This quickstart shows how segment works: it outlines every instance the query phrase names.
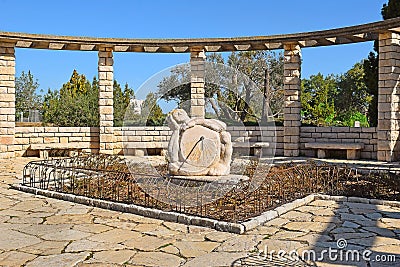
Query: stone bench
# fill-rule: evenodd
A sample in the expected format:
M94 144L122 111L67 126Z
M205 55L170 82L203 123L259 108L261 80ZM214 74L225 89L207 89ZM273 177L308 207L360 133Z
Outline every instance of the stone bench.
M253 148L254 150L254 155L262 155L261 153L263 148L267 148L271 145L267 142L247 142L236 141L232 142L232 147L235 148L249 148L249 149Z
M31 144L30 146L30 150L39 150L39 154L40 158L42 158L47 159L49 156L49 152L52 150L67 150L69 156L74 156L72 155L76 152L80 152L84 149L89 147L89 145L81 143L56 143L52 144Z
M168 146L168 142L127 142L125 143L124 144L124 149L133 150L133 154L136 156L144 156L149 153L146 151L149 149L161 149L161 155L163 155Z
M347 150L347 159L359 159L360 157L360 150L364 148L364 144L362 143L335 143L316 142L312 143L305 143L305 148L317 149L317 157L321 159L325 158L326 156L326 150Z

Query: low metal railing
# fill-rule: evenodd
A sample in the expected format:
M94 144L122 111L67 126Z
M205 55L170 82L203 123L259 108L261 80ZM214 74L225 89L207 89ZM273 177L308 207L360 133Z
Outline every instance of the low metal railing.
M265 211L293 200L304 197L312 193L322 193L326 194L400 200L400 184L398 174L389 171L377 173L378 172L360 173L354 169L341 166L310 162L299 164L288 164L271 167L253 162L246 167L246 173L251 179L246 181L239 181L234 183L227 181L216 182L196 181L184 179L172 179L167 174L166 166L162 165L154 167L149 164L129 162L117 156L99 154L81 154L75 157L30 162L24 167L22 184L31 187L101 199L155 208L166 211L173 211L232 222L240 222L260 214ZM252 185L255 178L261 181L257 188Z

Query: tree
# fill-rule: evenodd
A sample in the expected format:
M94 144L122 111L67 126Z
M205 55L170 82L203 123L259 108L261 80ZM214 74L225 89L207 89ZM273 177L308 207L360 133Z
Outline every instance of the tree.
M234 99L235 104L231 107L236 111L242 110L240 117L241 121L245 121L248 116L256 116L261 119L262 114L266 115L265 108L267 106L271 107L272 113L275 117L282 114L283 100L283 58L282 54L278 54L268 51L245 51L247 52L232 53L229 57L227 62L229 66L248 76L256 86L255 88L245 83L243 87L243 91L237 99ZM248 104L253 101L254 107L262 113L258 114L256 110L251 110ZM264 95L255 94L253 90L262 90ZM261 99L251 99L258 96L263 98ZM258 107L256 103L260 105ZM252 112L256 114L251 114Z
M63 95L68 95L74 97L78 95L83 95L87 93L90 89L90 84L88 80L86 79L85 75L81 74L81 75L74 69L70 79L67 83L63 84L62 88L60 90L60 94Z
M361 126L369 126L366 114L372 98L364 81L365 72L362 62L358 62L344 74L340 75L336 75L332 74L325 77L320 73L312 76L308 79L302 79L301 90L302 117L303 123L322 126L338 125L339 126L354 126L354 121L360 121Z
M363 61L363 66L365 74L364 77L364 82L367 88L367 92L370 94L371 98L370 104L368 108L368 121L371 126L377 126L378 118L378 59L378 55L374 52L370 52L368 58Z
M335 98L335 107L337 114L337 120L341 121L342 125L351 127L354 126L354 121L360 121L361 126L369 126L366 115L371 102L372 98L365 83L365 73L362 61L361 62L356 64L349 70L338 78L338 85L337 94Z
M209 104L218 118L227 121L241 121L246 122L255 120L255 118L260 119L262 115L267 115L263 112L265 105L264 100L269 98L271 104L267 106L272 109L275 116L282 114L283 98L283 55L268 51L252 51L244 52L232 53L225 62L221 54L213 53L207 56L207 61L217 64L206 64L205 91L206 104ZM177 100L178 104L181 108L188 109L188 105L190 98L190 65L182 65L175 68L171 71L171 75L163 79L158 86L159 88L158 95L165 100ZM266 97L262 97L260 93L255 92L255 90L264 91ZM266 72L271 75L268 76L268 83L265 83L266 76ZM226 64L231 68L227 68L218 64ZM266 84L268 88L264 90Z
M378 64L379 60L378 41L374 41L374 50L370 52L367 59L363 63L365 71L364 81L368 89L369 94L371 94L372 98L371 103L368 110L368 115L369 121L371 126L376 126L378 119ZM400 0L389 0L387 4L384 4L381 10L381 15L384 20L400 16Z
M335 100L335 106L338 113L353 112L358 111L365 114L368 109L369 105L371 101L371 97L368 91L367 87L365 83L365 74L363 65L360 61L360 63L356 63L353 67L344 74L339 77L338 81L338 85L337 94Z
M190 66L185 64L183 65L179 65L172 69L171 70L171 75L163 78L161 82L158 84L158 88L157 95L163 99L167 101L174 100L178 102L178 107L185 109L188 113L190 108L187 104L190 99L191 92L190 85Z
M158 126L163 125L165 119L165 115L164 115L160 106L158 105L157 100L156 94L155 94L151 92L147 94L147 95L142 106L141 115L142 123L145 123L146 125L153 126Z
M92 84L86 79L85 75L79 75L78 72L74 70L69 81L63 85L59 91L53 91L49 90L44 99L43 110L43 118L45 122L60 126L99 126L98 95L99 90L97 78L94 78Z
M113 94L114 94L113 98L114 122L114 126L122 126L127 108L128 108L131 99L134 99L134 93L133 88L132 90L126 82L123 92L120 85L116 80L114 80L113 87Z
M301 95L302 115L304 123L317 125L324 126L333 125L335 116L336 116L334 102L334 98L337 93L337 78L333 75L329 75L325 77L320 73L316 75L312 75L309 79L303 79L301 83Z
M44 96L43 105L42 110L43 108L43 122L48 123L52 123L56 125L61 126L60 124L55 123L56 119L60 116L61 111L60 106L61 106L60 101L60 95L58 90L53 91L49 88L47 93Z
M384 20L386 20L392 18L399 17L400 15L400 1L398 0L389 0L388 3L389 4L384 4L381 10L381 14Z
M99 83L96 77L94 77L91 84L86 78L85 75L81 74L74 70L69 81L63 85L60 90L48 91L44 98L43 109L43 117L45 122L60 126L99 126ZM126 110L130 103L130 99L134 98L134 92L126 83L123 92L120 85L115 79L113 85L113 90L114 126L122 126Z
M39 86L38 80L34 78L34 77L29 70L27 74L22 70L21 76L17 77L15 82L16 104L15 102L16 108L16 115L18 119L22 111L24 116L28 115L29 110L41 110L42 101L41 97L37 94L37 90Z

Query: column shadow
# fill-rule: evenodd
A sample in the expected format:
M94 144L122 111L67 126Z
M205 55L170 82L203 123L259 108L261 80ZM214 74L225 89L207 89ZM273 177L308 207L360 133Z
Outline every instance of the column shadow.
M338 202L338 206L335 210L331 222L337 226L333 229L328 229L322 233L309 251L315 251L317 258L306 257L309 255L302 255L303 259L315 266L358 266L362 267L383 266L400 266L400 208L397 209L389 206L366 203L360 203L344 201ZM326 236L330 237L330 241L326 241Z

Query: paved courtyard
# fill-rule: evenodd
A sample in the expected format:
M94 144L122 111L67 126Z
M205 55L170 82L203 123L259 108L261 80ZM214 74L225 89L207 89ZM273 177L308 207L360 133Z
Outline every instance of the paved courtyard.
M245 260L250 255L255 260L267 262L274 251L282 250L288 252L294 250L301 255L305 251L314 251L318 258L316 266L400 266L400 208L383 205L317 200L287 213L263 226L242 235L220 232L206 228L189 226L81 205L21 192L9 189L10 184L19 182L23 166L32 159L26 158L0 160L0 266L188 266L229 266L240 263L239 259ZM369 249L372 253L366 256L372 261L367 265L362 257L358 260L349 260L338 252L331 257L322 251L330 249L336 252L339 245L347 251L357 250L362 253ZM258 256L264 250L267 255Z

